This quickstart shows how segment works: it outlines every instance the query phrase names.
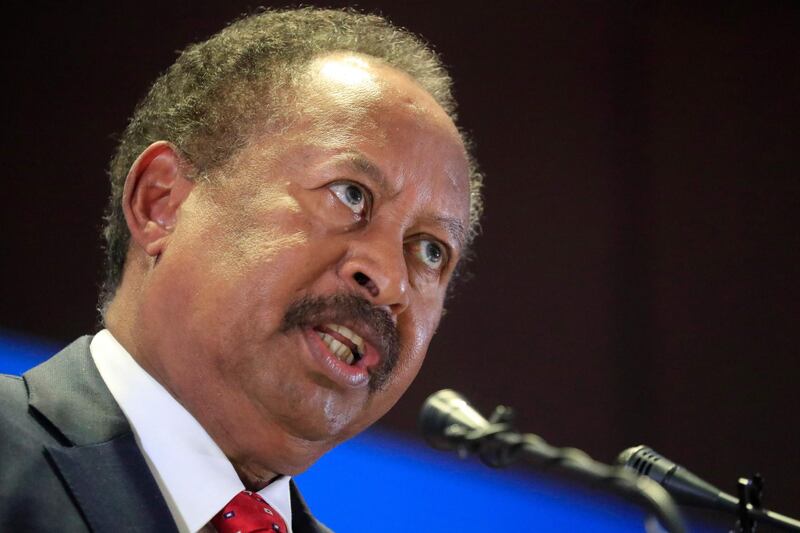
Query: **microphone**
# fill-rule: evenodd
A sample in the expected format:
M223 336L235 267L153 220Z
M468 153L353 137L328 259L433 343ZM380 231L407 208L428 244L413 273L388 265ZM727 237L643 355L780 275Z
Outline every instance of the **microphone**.
M617 463L633 470L640 475L653 479L662 486L681 504L711 508L735 514L739 514L739 499L724 492L646 446L640 445L623 450L617 458ZM800 521L747 504L748 514L754 518L791 531L800 531Z
M490 425L489 421L483 416L459 393L450 389L443 389L430 396L425 402L419 414L419 426L424 438L429 445L436 449L443 450L452 450L457 448L461 445L462 439L460 435L454 435L454 428L460 428L464 432L487 429Z
M656 481L675 497L679 503L701 507L708 507L730 512L737 512L738 506L738 499L724 492L701 479L691 472L664 457L645 445L639 445L627 449L620 453L617 459L617 463L631 468L640 475L646 476Z

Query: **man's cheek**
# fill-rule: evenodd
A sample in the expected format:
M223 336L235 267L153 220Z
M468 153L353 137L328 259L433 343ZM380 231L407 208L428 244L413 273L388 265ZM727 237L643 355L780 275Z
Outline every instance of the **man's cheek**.
M441 300L438 304L434 302L430 307L426 308L426 312L411 321L411 331L415 333L412 336L413 341L409 343L407 350L409 352L408 359L408 365L409 367L407 371L410 375L410 381L414 379L419 371L425 359L432 338L435 333L441 318Z
M241 263L245 264L260 263L272 260L277 255L302 245L308 241L308 234L296 225L285 224L277 217L273 218L267 217L253 220L250 224L243 226L226 227L224 238L225 244L219 252L226 253L226 257L233 263Z
M430 342L438 327L442 317L443 305L443 297L431 296L432 297L422 298L414 306L414 312L408 313L408 328L413 334L413 345L417 351L425 352Z
M401 334L401 354L396 368L394 374L393 379L399 379L406 382L406 387L415 378L423 363L431 340L433 329L430 323L423 320L416 320L405 323L400 331L405 331L406 335Z

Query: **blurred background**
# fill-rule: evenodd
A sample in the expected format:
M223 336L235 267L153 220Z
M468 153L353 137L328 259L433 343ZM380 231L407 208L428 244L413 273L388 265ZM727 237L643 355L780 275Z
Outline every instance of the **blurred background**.
M423 35L441 53L455 78L462 125L475 136L478 158L486 174L486 213L469 280L459 285L418 380L376 431L341 448L348 473L325 461L307 474L312 508L330 504L331 477L351 480L359 494L380 494L383 470L409 478L401 500L418 498L420 486L431 499L452 500L430 511L451 517L473 504L456 486L493 491L511 521L541 531L599 530L609 508L601 497L529 471L495 472L424 450L416 433L416 413L426 396L446 386L461 391L486 413L499 403L516 407L518 429L539 434L554 445L578 447L607 463L628 446L645 443L732 494L738 477L760 472L765 478L764 506L791 515L800 516L800 443L799 418L800 212L800 3L793 1L732 2L544 1L474 5L411 0L307 3L328 6L358 5ZM135 103L187 43L204 39L258 2L122 2L105 5L32 2L8 12L2 37L6 66L0 260L0 333L5 345L0 372L20 373L78 336L97 331L96 301L102 263L99 228L108 189L105 168ZM325 508L321 519L345 531L370 530L369 515L359 512L355 523L342 522ZM609 518L612 530L640 522L640 516L623 506ZM569 521L586 508L585 526ZM452 479L481 480L474 488Z

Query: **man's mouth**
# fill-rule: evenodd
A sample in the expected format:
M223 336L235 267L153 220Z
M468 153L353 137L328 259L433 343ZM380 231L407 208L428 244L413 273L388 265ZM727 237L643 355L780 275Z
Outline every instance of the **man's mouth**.
M330 323L323 325L312 328L325 344L335 357L351 366L361 360L365 352L365 343L363 338L347 327L336 323Z
M294 302L288 307L280 331L287 332L293 329L302 329L310 336L315 337L332 357L351 367L351 374L356 375L358 370L369 373L369 386L372 392L382 389L388 381L399 359L401 349L398 329L391 315L384 309L377 307L362 297L350 294L339 294L323 297L306 297ZM359 327L360 335L354 331L352 327Z

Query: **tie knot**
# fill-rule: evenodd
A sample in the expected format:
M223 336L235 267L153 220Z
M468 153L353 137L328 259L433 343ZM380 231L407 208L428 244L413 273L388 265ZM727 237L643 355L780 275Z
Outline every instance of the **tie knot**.
M278 512L271 506L258 494L250 491L242 491L233 498L211 521L219 533L240 533L273 532L287 533L287 528L285 522Z

